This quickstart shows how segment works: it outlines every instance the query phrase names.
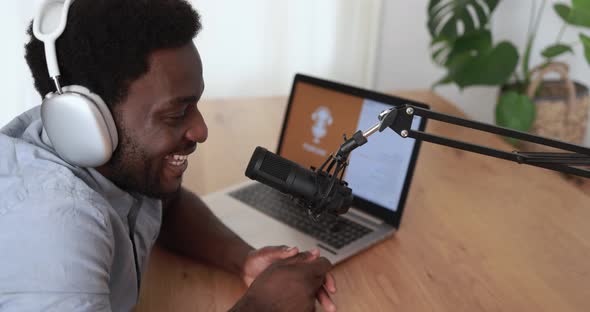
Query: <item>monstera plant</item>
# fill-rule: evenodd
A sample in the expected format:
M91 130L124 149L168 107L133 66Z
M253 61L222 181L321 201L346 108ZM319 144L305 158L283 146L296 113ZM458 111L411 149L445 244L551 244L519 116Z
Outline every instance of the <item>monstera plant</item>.
M524 51L519 52L515 45L508 41L494 42L490 22L500 0L430 0L428 7L428 28L432 39L431 44L432 57L435 63L446 68L446 74L434 85L455 84L461 89L472 86L502 86L496 108L496 124L523 131L529 130L535 118L535 105L526 91L531 81L531 72L533 67L530 63L532 49L541 21L542 14L547 4L545 0L531 0L531 13ZM568 53L573 53L573 46L583 44L586 60L590 65L590 0L572 0L571 3L557 3L552 8L563 20L563 25L560 30L556 29L557 41L540 51L544 61L535 68L551 65L558 57ZM572 28L577 28L579 41L572 43L562 41L563 32Z

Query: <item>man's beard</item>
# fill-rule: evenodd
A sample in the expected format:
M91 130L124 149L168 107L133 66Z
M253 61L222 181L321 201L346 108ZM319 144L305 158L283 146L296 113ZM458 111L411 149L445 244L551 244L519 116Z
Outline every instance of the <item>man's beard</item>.
M146 152L130 138L126 131L121 131L120 140L118 147L114 152L110 160L107 164L111 173L110 180L116 185L123 190L142 194L151 197L160 199L168 196L160 190L160 177L150 166L149 159Z

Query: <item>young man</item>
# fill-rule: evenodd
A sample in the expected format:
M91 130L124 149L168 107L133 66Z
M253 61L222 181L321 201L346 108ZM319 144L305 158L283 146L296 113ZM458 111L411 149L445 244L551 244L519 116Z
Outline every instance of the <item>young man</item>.
M157 240L165 247L182 255L212 264L239 275L250 288L234 307L234 311L313 311L316 298L326 310L336 310L328 294L335 292L334 280L328 272L331 265L315 251L300 253L296 248L272 247L254 250L228 229L214 216L197 196L181 186L183 172L187 167L187 158L207 137L207 127L197 106L204 88L201 59L192 39L201 28L198 14L184 0L76 0L70 8L65 31L56 42L62 85L80 84L99 95L107 105L116 125L119 143L108 163L95 168L84 168L73 165L59 157L44 129L39 106L17 117L0 131L0 311L130 311L137 301L140 283L151 248ZM40 95L55 91L48 73L43 44L29 32L31 39L26 46L26 59Z

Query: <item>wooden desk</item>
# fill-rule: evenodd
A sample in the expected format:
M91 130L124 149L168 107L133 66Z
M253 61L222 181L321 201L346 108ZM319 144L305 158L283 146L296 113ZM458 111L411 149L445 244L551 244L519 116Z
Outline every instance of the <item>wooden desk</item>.
M341 311L590 311L590 197L553 172L425 143L423 143L400 231L392 238L339 265L334 269L338 290L335 300ZM261 144L271 150L276 147L286 101L283 97L262 99L213 101L200 104L210 129L210 138L190 160L190 166L185 178L185 185L199 193L204 194L246 179L243 174L254 147ZM155 248L137 311L225 311L245 291L238 278L188 261ZM427 129L432 133L490 145L499 148L511 149L502 140L495 136L431 122ZM430 104L434 110L459 116L465 116L445 100L429 92L399 92L400 96Z

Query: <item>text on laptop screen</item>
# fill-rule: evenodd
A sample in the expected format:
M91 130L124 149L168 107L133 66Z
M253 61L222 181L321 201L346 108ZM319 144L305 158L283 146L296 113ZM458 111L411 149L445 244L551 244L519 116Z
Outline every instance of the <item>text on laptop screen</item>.
M377 123L379 113L392 106L383 103L308 84L300 81L295 87L289 113L286 122L281 145L280 155L305 167L319 167L331 153L335 152L344 141L343 134L349 137L358 130L364 131ZM381 133L376 133L369 137L368 142L351 153L348 167L344 176L356 197L360 197L395 212L399 203L415 143L415 139L403 138L388 128ZM412 128L418 129L421 117L414 117Z

